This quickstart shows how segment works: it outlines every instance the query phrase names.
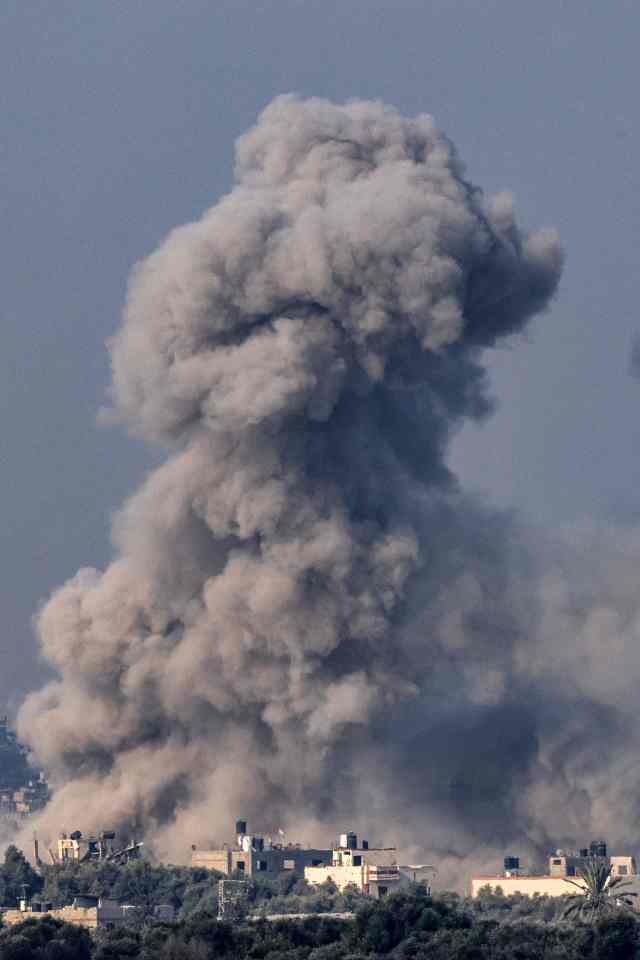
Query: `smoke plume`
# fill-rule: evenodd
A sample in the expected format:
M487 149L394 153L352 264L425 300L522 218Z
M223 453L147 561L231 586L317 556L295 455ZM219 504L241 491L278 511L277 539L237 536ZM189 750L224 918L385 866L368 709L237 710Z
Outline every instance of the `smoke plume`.
M547 543L464 493L446 466L447 442L462 421L491 413L482 352L518 332L550 302L559 278L563 257L553 229L527 235L517 226L508 194L489 200L467 180L455 148L426 115L409 120L377 102L333 103L285 97L275 100L237 144L235 186L200 221L178 228L132 274L122 325L111 343L114 411L130 428L167 450L166 459L124 506L114 521L115 559L105 572L85 568L53 595L37 617L43 652L59 677L25 701L19 729L57 789L38 829L136 827L160 855L186 861L190 844L226 839L237 814L266 829L284 826L301 840L329 840L336 828L353 826L453 867L461 859L489 865L509 845L532 851L592 829L622 840L637 814L637 778L625 759L624 745L632 742L629 679L637 664L637 593L629 562L637 561L640 545L631 535L609 546L585 530L573 543Z

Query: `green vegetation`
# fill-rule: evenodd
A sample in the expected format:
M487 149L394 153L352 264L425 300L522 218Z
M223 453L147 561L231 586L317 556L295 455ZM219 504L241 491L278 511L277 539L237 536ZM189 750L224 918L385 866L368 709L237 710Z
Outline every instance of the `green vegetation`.
M125 866L90 864L46 868L43 878L37 877L15 848L10 848L0 869L0 881L12 895L21 883L40 883L40 897L66 903L78 893L91 893L119 897L140 907L139 914L128 927L97 931L95 937L54 919L30 920L0 931L0 960L231 960L539 960L640 960L640 921L627 909L616 907L613 897L605 915L564 917L568 898L505 896L485 890L474 901L449 894L431 896L418 884L378 901L349 890L339 894L331 884L315 890L289 876L273 881L252 881L249 889L253 921L231 925L216 921L217 877L207 871L173 866L157 867L142 860ZM172 903L177 911L176 923L152 922L151 907L159 903ZM319 913L301 920L266 921L258 915L266 910L270 913ZM337 910L354 910L354 918L345 922L321 914Z
M201 911L215 912L217 908L219 874L209 870L169 865L155 866L145 860L133 861L123 866L109 862L42 866L40 875L36 873L20 851L10 846L6 852L4 864L0 866L0 906L15 908L25 885L28 896L51 902L54 908L71 903L76 896L85 895L109 897L139 907L138 917L142 922L152 917L154 905L169 904L175 908L177 919L184 920ZM365 898L356 889L348 889L341 894L331 882L313 888L295 875L287 874L271 880L256 878L248 883L249 909L257 914L350 912Z
M169 904L173 906L179 919L187 919L193 914L203 910L216 912L217 907L219 874L205 869L174 866L155 866L141 859L122 866L111 864L68 864L58 867L46 867L43 871L44 883L40 897L56 906L71 903L74 897L80 895L99 895L113 898L140 908L140 917L150 917L156 904ZM285 875L273 880L258 878L248 881L248 900L251 913L318 913L351 911L364 897L356 890L347 890L341 895L333 884L327 883L316 889L295 876Z
M567 880L581 892L569 897L564 913L566 917L578 915L587 920L593 920L622 908L633 909L633 900L638 894L628 891L631 882L619 876L611 877L612 867L603 859L594 857L578 874L583 883Z
M613 913L592 923L557 920L545 921L535 910L524 916L520 911L522 902L507 910L499 900L479 906L452 895L432 897L418 887L403 893L395 893L381 901L363 900L352 921L343 922L330 917L313 916L299 921L259 921L232 925L218 922L210 910L203 909L174 924L143 924L138 927L99 931L92 940L76 929L52 920L31 920L0 932L0 960L77 960L178 960L383 960L576 960L632 960L640 955L638 921L627 912Z
M95 954L95 945L89 932L82 928L65 923L51 917L45 917L41 919L28 919L24 922L8 929L0 931L0 957L4 960L90 960Z
M27 760L26 753L16 739L15 735L9 730L6 717L2 716L0 720L0 790L19 788L25 785L31 780L37 780L38 772L31 768Z
M0 867L0 907L5 906L15 907L25 891L29 897L39 893L43 886L43 880L33 869L20 850L13 846L9 846L5 852L4 861Z

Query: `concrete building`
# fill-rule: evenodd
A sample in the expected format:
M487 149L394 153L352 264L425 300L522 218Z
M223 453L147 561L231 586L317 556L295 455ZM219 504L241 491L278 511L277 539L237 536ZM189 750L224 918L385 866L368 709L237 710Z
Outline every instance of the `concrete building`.
M119 847L115 844L116 833L112 831L104 831L96 836L83 836L81 831L77 830L69 834L65 832L61 833L57 845L57 856L50 850L50 856L53 863L97 861L107 861L124 863L137 858L143 845L143 841L135 841ZM35 846L35 862L40 863L37 840Z
M95 837L84 837L81 831L77 830L69 834L63 832L58 839L57 848L58 861L62 863L70 861L81 862L92 859L104 859L112 852L115 835L114 831L106 831Z
M429 864L399 864L398 868L400 872L401 880L404 884L418 883L424 885L430 893L434 884L437 871L433 865Z
M341 890L350 885L365 893L378 898L400 887L405 880L406 874L402 874L397 861L396 848L370 848L367 841L363 840L359 847L356 833L349 832L341 835L337 846L331 852L331 861L323 865L312 865L305 867L304 875L309 884L318 885L330 880ZM423 869L415 866L414 871Z
M612 868L612 876L624 877L634 882L640 888L635 859L630 855L616 856L608 856L605 841L593 841L589 847L576 851L557 850L549 859L547 875L534 874L521 869L519 857L506 857L504 861L504 873L497 875L479 875L471 878L471 897L477 897L481 889L489 887L493 891L500 889L505 896L520 894L529 896L538 895L558 896L573 895L577 892L575 883L581 884L580 870L595 858L605 860Z
M71 905L52 910L50 904L21 900L19 909L2 911L2 919L8 927L22 922L30 918L40 919L46 916L50 916L68 923L84 927L91 930L101 928L110 928L121 925L125 922L125 914L122 907L117 901L100 897L83 896L76 897Z
M311 884L318 885L330 878L341 891L350 884L375 897L379 897L402 885L414 882L424 883L430 889L436 870L428 864L399 865L395 848L370 848L366 840L359 848L356 833L343 833L334 849L318 849L290 843L275 843L269 838L248 834L246 821L239 820L236 824L236 843L206 850L192 847L191 866L215 870L226 876L233 875L247 877L262 875L267 877L289 872L305 878Z
M302 877L306 866L331 862L331 851L327 849L306 848L299 844L273 842L271 838L248 834L246 821L238 820L236 824L236 842L211 849L200 849L192 847L191 866L215 870L227 876L236 873L248 877L256 874L270 876L290 872Z

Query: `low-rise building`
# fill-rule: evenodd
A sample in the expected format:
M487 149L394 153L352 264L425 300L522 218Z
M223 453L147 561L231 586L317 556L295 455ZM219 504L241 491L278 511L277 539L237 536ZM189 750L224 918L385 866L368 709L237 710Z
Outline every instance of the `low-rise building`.
M34 769L31 765L25 748L20 744L10 727L6 716L0 716L0 825L5 824L15 830L19 823L45 806L49 798L49 789L43 773Z
M46 916L50 916L68 923L84 927L91 930L101 928L109 928L121 925L125 922L125 914L118 901L101 897L84 896L76 897L71 905L52 909L50 904L33 901L29 903L24 900L20 901L19 909L2 910L2 919L6 925L11 926L22 922L29 918L40 919Z
M77 830L69 834L63 832L58 839L57 848L58 862L63 863L68 861L79 862L94 859L106 859L113 849L113 843L116 833L112 831L105 831L98 836L90 836L84 837L81 831Z
M311 884L319 885L330 879L340 891L348 886L353 885L359 890L372 896L378 898L399 887L406 880L399 867L395 848L370 848L365 839L359 847L357 835L350 832L341 835L338 844L331 852L331 861L327 864L306 866L304 872L305 879Z
M498 890L507 896L518 894L532 896L536 895L559 896L576 894L576 884L582 885L580 871L594 859L606 861L611 867L611 876L616 877L623 877L640 884L634 857L629 855L608 856L605 841L593 841L589 847L576 851L557 850L549 859L547 874L531 873L521 868L519 857L504 857L504 873L496 875L478 875L471 878L471 896L476 898L481 890L488 888L493 892Z
M399 864L399 869L401 877L401 881L407 884L420 884L426 887L427 892L431 893L432 887L434 883L437 871L432 864Z
M236 842L206 849L192 847L191 866L215 870L226 876L249 877L256 875L271 876L289 872L305 878L311 884L320 885L330 878L341 891L350 884L375 897L382 896L401 885L416 882L425 884L430 888L436 870L429 864L398 865L396 848L370 847L365 839L359 848L357 835L351 832L342 834L334 849L310 848L304 845L281 842L274 843L272 839L248 834L246 821L240 820L236 822Z
M331 850L311 848L298 844L275 842L270 838L247 833L247 822L239 819L236 824L236 842L209 849L202 849L192 846L191 866L215 870L227 876L238 874L248 877L256 874L273 875L290 872L302 876L306 867L331 862Z
M141 841L126 842L124 846L118 847L115 843L116 831L104 831L94 836L83 836L82 831L76 830L69 834L65 832L61 833L57 845L57 856L50 851L51 860L55 863L64 863L70 861L78 863L89 861L110 861L124 863L137 858L143 845ZM38 846L36 842L35 859L39 861Z

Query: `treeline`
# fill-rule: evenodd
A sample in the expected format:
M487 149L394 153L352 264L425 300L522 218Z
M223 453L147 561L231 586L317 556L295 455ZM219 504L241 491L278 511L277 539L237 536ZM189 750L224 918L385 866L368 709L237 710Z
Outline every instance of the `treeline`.
M156 866L143 859L122 865L106 862L69 863L43 866L38 874L19 850L10 846L0 867L0 906L15 908L24 890L29 898L51 903L54 908L70 904L76 896L85 895L108 897L138 907L137 915L144 919L152 917L155 905L168 904L174 908L177 919L183 920L200 911L216 911L220 874L210 870L169 865ZM318 888L291 874L282 874L273 879L254 878L247 882L248 910L257 913L304 913L351 912L365 898L355 888L340 893L331 881Z
M640 955L637 919L629 913L614 914L592 925L518 915L491 904L480 910L470 909L470 903L454 896L430 897L422 887L406 892L393 893L379 902L368 899L360 904L353 920L345 921L315 916L300 920L270 922L264 919L235 925L218 922L214 914L203 909L185 920L170 924L148 924L136 929L122 928L97 932L93 938L85 931L53 919L32 919L0 932L0 960L194 960L383 960L565 960L636 960ZM493 905L499 910L499 917L491 916Z
M81 893L114 897L138 906L126 927L90 933L50 917L34 918L0 931L0 960L232 960L436 960L640 960L639 922L634 915L622 910L592 924L562 920L564 905L562 898L495 895L487 890L474 900L451 894L429 895L424 887L415 886L377 901L351 890L340 895L330 883L319 890L289 876L249 883L250 907L254 915L248 922L233 924L217 922L217 876L204 870L136 862L123 866L87 863L46 867L39 876L16 848L9 848L0 867L0 904L13 907L24 890L36 898L63 905ZM153 906L170 902L176 910L175 923L158 923L153 920ZM319 913L299 921L267 921L259 913ZM344 922L321 914L333 911L355 911L354 919Z
M24 891L30 898L49 902L56 908L72 903L75 896L85 895L109 897L138 907L142 917L152 916L155 905L168 904L174 908L177 920L185 920L198 911L214 911L217 907L219 874L209 870L168 865L156 866L145 860L134 861L125 865L89 862L44 866L38 874L18 849L9 846L0 867L0 906L15 908ZM340 893L331 881L315 888L293 874L282 874L275 879L253 878L248 883L248 905L250 912L257 915L343 912L352 912L369 899L353 887ZM562 898L495 895L488 889L476 899L456 901L466 910L485 919L501 920L530 917L548 921L559 918L564 908Z

